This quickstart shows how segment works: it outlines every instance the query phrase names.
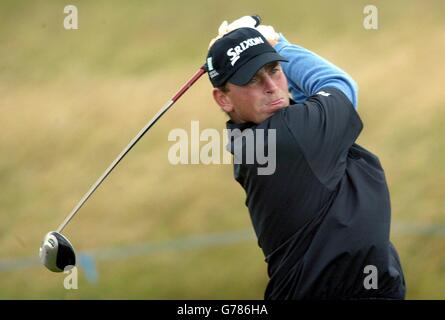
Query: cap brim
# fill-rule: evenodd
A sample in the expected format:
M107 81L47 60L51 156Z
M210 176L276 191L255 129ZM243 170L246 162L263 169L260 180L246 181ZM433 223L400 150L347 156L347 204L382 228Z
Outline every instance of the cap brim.
M231 83L239 86L243 86L247 84L253 77L258 71L260 69L266 64L276 61L281 61L288 62L288 60L283 57L275 52L267 52L254 57L238 69L227 81Z

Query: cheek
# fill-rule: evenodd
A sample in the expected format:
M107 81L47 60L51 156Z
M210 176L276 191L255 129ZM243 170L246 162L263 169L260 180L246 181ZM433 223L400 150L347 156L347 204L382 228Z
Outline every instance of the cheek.
M248 98L250 102L250 109L249 107L250 112L262 112L265 104L267 102L265 96L261 94L251 94Z
M280 84L280 89L283 91L287 92L288 90L288 84L287 79L284 74L285 73L283 73L281 78L279 82Z
M262 103L262 99L260 95L256 92L252 91L247 91L240 95L238 100L238 104L242 110L243 111L249 113L254 111L260 107Z

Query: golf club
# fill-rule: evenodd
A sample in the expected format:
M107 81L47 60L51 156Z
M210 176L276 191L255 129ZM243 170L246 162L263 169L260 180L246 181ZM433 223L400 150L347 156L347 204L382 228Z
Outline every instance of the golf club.
M68 239L60 233L94 192L124 157L143 136L193 84L207 71L205 65L200 68L162 108L158 112L131 141L91 187L61 224L56 231L52 231L46 234L41 245L39 254L42 264L50 270L54 272L63 272L67 266L74 266L76 261L74 248Z
M68 239L61 234L63 230L84 204L118 164L133 147L144 135L193 84L207 71L207 66L203 65L158 112L140 131L123 150L91 187L61 224L56 231L52 231L46 234L41 245L39 254L41 262L50 270L54 272L61 272L65 271L67 267L75 266L76 260L74 248ZM255 27L261 23L261 18L257 15L251 15L255 22Z

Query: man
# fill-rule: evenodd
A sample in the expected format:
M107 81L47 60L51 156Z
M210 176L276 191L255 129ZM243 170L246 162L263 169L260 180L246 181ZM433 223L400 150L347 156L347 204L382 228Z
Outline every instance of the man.
M258 173L259 161L234 163L235 178L246 191L246 202L257 237L268 265L269 282L265 292L265 299L405 299L405 281L397 252L389 240L390 222L390 200L384 172L377 157L355 143L363 126L357 111L357 86L349 75L329 62L302 47L290 43L270 26L254 26L254 21L244 16L230 25L224 23L217 38L212 41L207 57L207 69L213 88L213 97L221 109L229 115L228 129L239 129L242 134L231 138L228 146L233 154L237 143L246 151L250 147L243 134L247 131L265 130L261 143L269 150L275 150L276 169L272 174L262 175ZM275 146L271 146L268 137L273 131L276 136Z

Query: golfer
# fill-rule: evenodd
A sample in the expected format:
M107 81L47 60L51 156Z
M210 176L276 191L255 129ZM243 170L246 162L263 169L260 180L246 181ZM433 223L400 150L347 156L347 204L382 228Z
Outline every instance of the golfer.
M246 202L257 238L268 265L269 282L265 291L265 299L405 299L405 283L399 256L390 241L390 197L383 169L377 157L355 142L364 126L357 112L357 85L348 74L326 60L302 47L289 42L271 26L255 26L255 21L249 16L238 19L231 24L224 22L219 29L219 35L211 41L206 62L209 79L214 88L213 97L218 106L228 115L227 128L234 132L239 128L240 135L230 135L228 148L233 153L237 144L246 150L263 145L268 151L275 150L276 166L272 174L259 174L260 161L234 163L234 176L246 192ZM244 132L263 130L264 136L256 135L256 146L249 146ZM273 132L275 140L268 139Z

